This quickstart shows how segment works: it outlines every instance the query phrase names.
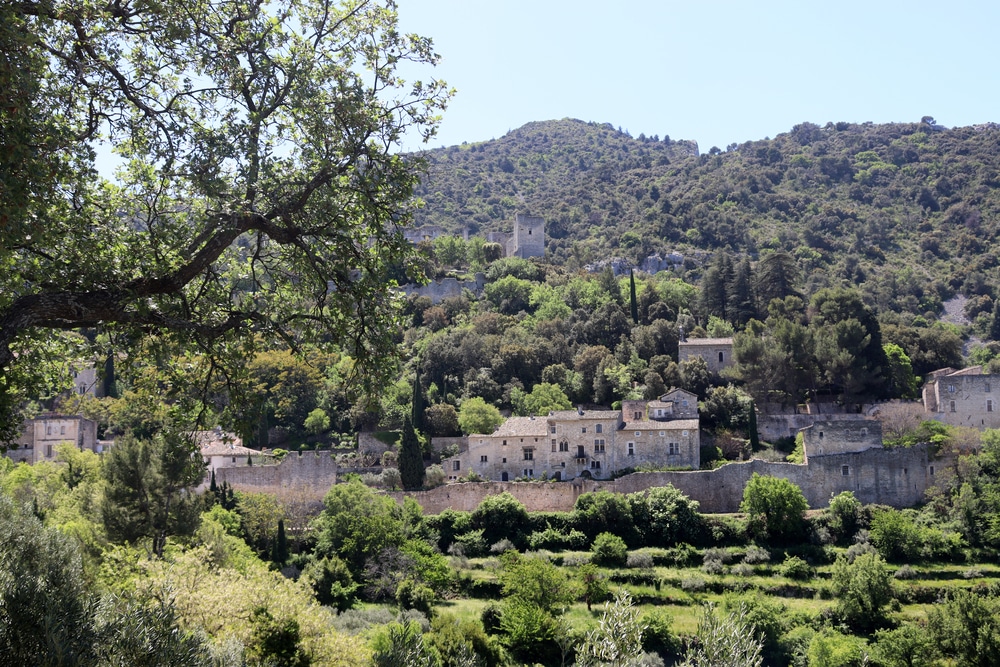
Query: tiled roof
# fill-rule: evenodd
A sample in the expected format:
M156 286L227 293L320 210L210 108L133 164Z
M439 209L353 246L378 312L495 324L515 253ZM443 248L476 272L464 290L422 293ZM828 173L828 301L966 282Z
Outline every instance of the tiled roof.
M621 428L622 431L636 430L665 430L699 430L699 419L679 419L681 420L661 421L643 420L626 422Z
M235 444L228 444L217 442L201 448L201 453L203 457L221 456L238 456L242 457L249 456L261 456L262 452Z
M553 421L586 420L620 420L621 416L621 411L613 410L585 410L581 413L576 410L553 411L548 415L548 420Z
M496 436L519 437L542 437L547 435L548 431L547 423L544 417L510 417L491 435Z

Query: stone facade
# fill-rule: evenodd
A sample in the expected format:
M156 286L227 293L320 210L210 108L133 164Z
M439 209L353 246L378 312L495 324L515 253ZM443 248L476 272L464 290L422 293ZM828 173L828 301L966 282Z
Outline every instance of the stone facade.
M16 447L8 448L6 455L16 462L35 463L41 461L53 460L56 455L56 446L63 443L69 443L82 450L86 449L99 454L103 448L103 443L97 440L97 423L79 416L44 414L25 422L21 436L16 442Z
M810 457L816 457L863 451L874 448L882 449L882 439L881 422L875 420L837 419L833 420L817 421L802 430L805 459L808 464Z
M1000 428L1000 382L995 381L990 374L983 374L981 366L975 366L958 371L948 368L930 373L922 391L922 396L924 408L931 418L950 425L978 428ZM998 386L998 392L991 391L994 386Z
M415 245L425 241L432 241L437 238L446 234L445 230L441 227L436 225L425 225L425 226L414 228L407 228L403 230L403 237L410 243Z
M536 257L544 257L545 239L545 224L543 218L518 213L515 217L512 236L506 243L506 256L523 258Z
M681 340L678 345L678 361L682 362L697 357L701 357L706 361L709 371L716 374L729 367L733 364L732 353L732 338L709 338Z
M452 483L472 471L486 479L503 482L519 478L550 478L561 480L584 478L606 478L621 470L645 465L698 468L700 464L700 438L696 396L683 390L674 390L653 401L627 401L622 410L577 410L557 411L543 417L511 417L492 434L475 434L468 436L468 448L441 462L446 474Z

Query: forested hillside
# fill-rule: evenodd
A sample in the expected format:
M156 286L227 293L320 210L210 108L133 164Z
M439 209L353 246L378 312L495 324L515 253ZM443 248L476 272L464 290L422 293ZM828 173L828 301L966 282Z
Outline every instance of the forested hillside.
M641 135L636 139L609 126L570 120L530 123L497 140L428 151L429 171L417 191L427 205L418 213L418 224L438 224L453 232L509 231L516 210L546 217L550 260L570 269L613 254L637 263L655 251L713 251L724 248L756 259L775 249L790 252L797 261L801 288L807 296L824 287L855 283L878 310L937 315L941 302L957 292L976 298L969 315L989 310L998 275L996 264L1000 202L1000 127L994 125L947 129L929 120L898 124L803 123L778 136L698 153L696 143Z

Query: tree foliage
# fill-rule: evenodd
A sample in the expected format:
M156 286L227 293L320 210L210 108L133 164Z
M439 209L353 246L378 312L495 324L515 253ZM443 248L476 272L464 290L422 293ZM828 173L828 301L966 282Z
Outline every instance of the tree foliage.
M285 1L236 7L222 2L121 4L57 2L8 4L3 7L3 51L13 58L2 71L4 155L20 156L17 169L0 172L3 284L0 302L0 345L5 439L12 437L13 411L35 359L23 352L52 338L45 330L96 327L109 335L117 354L136 352L151 339L212 353L217 362L202 371L217 380L241 380L242 362L262 339L342 344L368 373L358 373L361 385L377 383L391 367L396 308L385 286L413 255L402 235L416 178L414 162L392 152L407 130L430 136L450 92L439 81L403 83L395 68L404 62L435 63L430 40L398 31L394 4L351 0L342 4ZM92 149L103 137L111 140L123 165L114 184L94 175Z
M762 536L777 540L788 540L800 535L804 527L804 512L809 507L801 489L787 479L759 475L754 473L744 489L740 510L748 514L752 529Z

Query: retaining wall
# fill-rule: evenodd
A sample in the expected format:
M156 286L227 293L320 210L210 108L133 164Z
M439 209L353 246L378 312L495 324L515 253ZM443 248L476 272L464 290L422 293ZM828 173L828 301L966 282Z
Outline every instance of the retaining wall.
M700 504L700 511L708 513L738 512L745 485L754 473L788 479L801 488L811 508L825 508L832 497L843 491L852 491L862 503L878 503L902 508L915 505L921 501L927 488L933 483L926 445L911 448L887 450L875 448L860 452L811 457L808 465L773 463L757 460L741 463L731 463L710 471L635 473L610 481L579 480L551 483L513 482L491 482L451 484L428 491L390 494L400 503L406 495L416 500L427 514L436 514L446 509L472 511L485 497L507 491L520 500L529 511L570 511L581 493L603 490L626 494L671 484Z

